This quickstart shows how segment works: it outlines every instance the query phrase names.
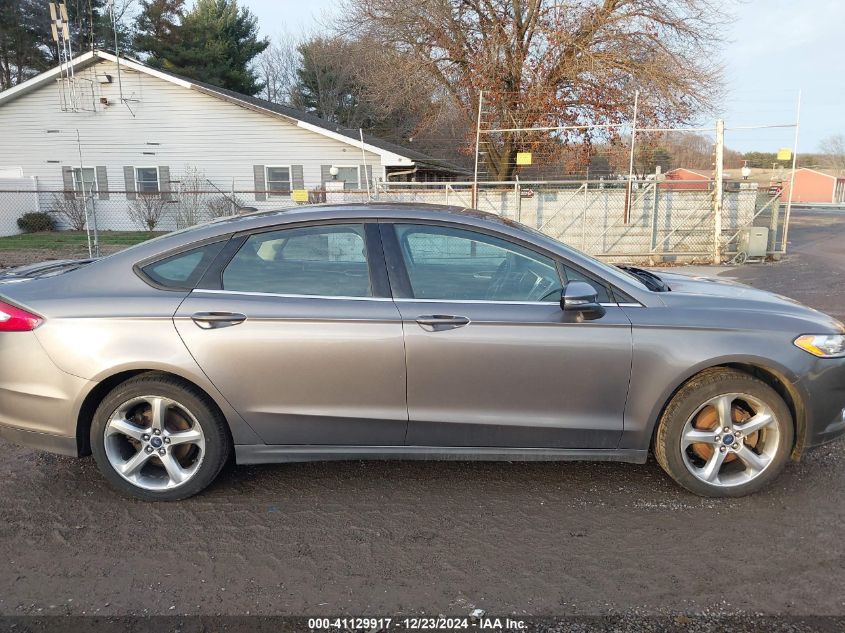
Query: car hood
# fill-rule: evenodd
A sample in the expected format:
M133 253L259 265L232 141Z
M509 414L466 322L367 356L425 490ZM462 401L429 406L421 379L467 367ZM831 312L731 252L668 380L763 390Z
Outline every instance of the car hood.
M717 279L699 276L693 276L676 273L668 273L661 271L654 272L668 284L672 293L681 293L691 295L698 295L766 302L767 303L781 303L785 302L796 305L802 305L794 299L752 287L741 283L726 279Z
M660 293L661 298L667 306L693 308L697 310L740 311L749 311L800 319L806 324L811 323L819 326L819 332L845 332L845 327L842 323L830 316L802 304L794 299L762 290L730 280L687 275L661 271L654 271L670 288L670 292Z

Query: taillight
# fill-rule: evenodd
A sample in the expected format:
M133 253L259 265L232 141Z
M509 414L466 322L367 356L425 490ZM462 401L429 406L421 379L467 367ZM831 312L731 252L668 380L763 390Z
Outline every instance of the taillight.
M36 328L43 320L40 316L0 301L0 332L11 332L30 331Z

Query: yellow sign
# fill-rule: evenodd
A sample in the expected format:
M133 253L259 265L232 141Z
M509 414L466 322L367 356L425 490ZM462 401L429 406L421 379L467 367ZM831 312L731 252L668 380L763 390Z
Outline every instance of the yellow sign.
M307 203L309 199L308 195L308 191L304 189L294 189L291 194L293 201L299 203L303 203L303 202Z
M786 161L791 160L792 156L792 151L788 148L780 148L777 153L777 161Z
M532 156L531 152L519 152L516 156L516 165L520 166L531 165L532 163Z

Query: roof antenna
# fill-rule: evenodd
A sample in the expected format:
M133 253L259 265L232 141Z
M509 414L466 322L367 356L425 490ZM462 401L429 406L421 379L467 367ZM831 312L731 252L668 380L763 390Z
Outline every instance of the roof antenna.
M50 2L49 7L51 22L51 30L52 38L56 43L59 60L60 75L61 107L62 111L77 111L77 101L74 78L73 57L68 15L65 3ZM66 82L69 87L69 94L65 87Z
M131 114L132 110L129 107L122 90L122 86L120 62L120 57L117 28L116 23L116 13L114 0L106 0L106 8L110 11L114 40L114 50L116 61L117 72L120 102L128 107Z

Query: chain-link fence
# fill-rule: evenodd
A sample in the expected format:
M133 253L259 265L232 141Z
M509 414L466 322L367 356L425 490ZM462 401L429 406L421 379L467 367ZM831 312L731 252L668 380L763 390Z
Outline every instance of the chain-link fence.
M520 222L589 254L613 261L656 263L665 262L712 261L714 256L715 222L715 186L712 180L683 180L651 177L628 184L627 180L499 182L478 184L476 208ZM241 213L289 208L299 204L365 202L370 200L470 207L473 196L472 182L414 183L380 183L370 192L359 190L314 190L294 201L294 192L263 192L214 189L173 191L147 194L117 190L81 192L14 189L0 189L0 232L6 235L49 227L31 221L46 218L55 230L91 233L92 253L96 254L100 235L131 231L153 233L170 231ZM754 183L726 182L722 194L721 245L723 256L730 259L741 247L743 232L752 226L769 228L768 254L781 252L785 214L779 194Z
M635 181L629 189L625 180L489 183L478 184L477 208L518 221L591 255L619 262L712 262L715 250L715 186L712 180L683 180L653 177ZM721 250L724 257L730 259L736 254L742 234L751 227L764 224L772 230L772 235L782 235L785 215L779 196L757 186L726 182L722 194ZM469 206L472 196L472 183L398 183L378 188L376 195L381 200ZM767 254L781 253L782 243L774 239L770 242Z

